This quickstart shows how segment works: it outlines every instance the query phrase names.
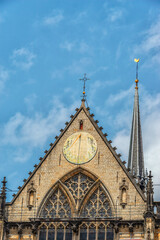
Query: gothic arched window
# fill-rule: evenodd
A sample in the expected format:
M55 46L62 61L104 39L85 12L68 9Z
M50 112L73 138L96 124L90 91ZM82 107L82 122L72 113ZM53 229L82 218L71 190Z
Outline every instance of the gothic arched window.
M106 236L105 231L106 233L105 229L105 225L101 223L98 227L98 240L101 240L106 239L105 234Z
M50 225L48 229L48 240L54 240L55 238L55 226L54 225Z
M54 186L54 190L51 190L41 208L39 215L40 219L44 219L44 222L49 222L53 220L54 221L45 227L43 224L39 231L39 240L72 240L73 234L78 234L78 240L103 240L108 239L113 240L113 230L108 227L107 223L102 221L98 223L93 221L89 222L85 222L85 218L110 218L113 216L110 202L109 197L102 184L97 178L90 173L86 174L86 170L80 170L74 174L70 174L67 176L69 177L65 176ZM83 219L81 223L77 225L71 218L76 217L80 219ZM56 223L56 218L59 220ZM65 218L68 221L64 221Z
M87 225L86 224L82 224L80 227L80 239L87 239L87 233L88 233L87 229Z
M95 224L91 223L89 227L89 240L96 239L96 228Z
M40 229L39 235L39 239L42 240L46 240L46 237L47 229L45 225L42 225Z
M71 217L71 211L70 206L68 200L66 196L60 188L57 188L53 193L47 200L43 207L41 212L40 217L45 218L64 218Z
M83 130L83 121L81 119L79 129L82 130Z
M64 225L60 224L59 225L57 228L57 240L63 240L64 238Z
M111 217L112 215L111 207L110 204L109 200L106 195L103 189L99 186L91 196L87 202L87 203L84 207L83 211L82 212L82 216L85 217Z
M79 205L81 201L87 192L93 184L94 182L94 180L87 176L82 173L79 173L75 175L68 179L64 182L65 185L68 189L72 195L74 199L76 206L78 202L78 206Z

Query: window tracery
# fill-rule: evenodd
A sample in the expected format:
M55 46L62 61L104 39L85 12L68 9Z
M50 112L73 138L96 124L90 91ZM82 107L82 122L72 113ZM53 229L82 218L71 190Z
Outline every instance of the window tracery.
M63 240L64 236L64 226L61 224L59 224L57 228L57 240Z
M39 239L42 240L46 240L46 231L47 229L45 225L42 225L39 232Z
M102 223L100 223L98 227L98 240L106 239L106 230L105 232L106 228L105 225Z
M92 222L89 227L89 240L95 240L96 238L96 227Z
M71 209L68 200L66 196L59 187L54 192L49 198L46 202L41 212L40 217L47 218L56 218L54 217L60 218L71 217Z
M87 239L87 232L88 234L87 227L87 226L84 222L80 227L80 232L79 236L80 234L80 239L84 240Z
M79 203L79 204L87 192L93 184L94 182L94 180L87 176L81 173L79 173L66 180L64 184L68 189L74 198L76 205L78 201Z
M93 218L97 217L101 218L112 217L112 213L111 206L109 199L102 185L97 181L96 183L96 178L92 179L91 177L84 174L84 172L79 172L67 179L62 179L62 182L57 184L53 193L49 195L40 212L39 216L47 221L46 218L69 218L73 217L72 213L77 214L76 216L80 218ZM78 234L78 240L91 240L95 239L100 240L104 240L108 239L113 240L113 229L109 229L107 223L101 222L97 223L93 222L85 222L83 219L83 222L77 225L77 232L75 230L70 222L66 223L59 222L51 223L44 227L43 225L39 232L39 240L72 240L74 233ZM68 199L73 197L73 199ZM71 211L72 206L72 212Z
M110 217L112 216L112 212L111 207L109 201L109 200L106 195L102 188L99 186L97 189L91 196L87 202L87 203L84 207L83 211L82 212L82 216L85 217Z
M98 223L92 222L94 223L90 223L84 222L79 226L78 237L77 239L82 240L107 240L105 239L113 240L114 238L114 232L113 228L110 228L107 223L102 222ZM69 224L65 223L52 223L51 225L47 226L41 225L40 229L39 230L39 240L72 240L73 236L73 233L71 229Z

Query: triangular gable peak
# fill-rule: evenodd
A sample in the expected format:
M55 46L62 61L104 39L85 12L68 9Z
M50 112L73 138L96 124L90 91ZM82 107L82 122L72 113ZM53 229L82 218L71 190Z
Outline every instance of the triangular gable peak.
M144 201L145 201L145 197L142 191L139 186L136 182L133 177L129 172L123 163L120 158L120 154L117 154L115 150L117 148L113 148L111 145L111 142L113 141L108 141L106 137L107 135L108 134L104 134L102 131L103 128L98 126L98 121L93 119L94 115L95 114L90 114L90 108L85 106L85 102L86 101L82 100L82 103L79 109L77 108L76 107L76 112L75 114L70 116L71 118L71 120L70 121L65 123L66 125L66 127L65 128L60 130L60 135L55 137L55 142L50 144L50 149L45 151L46 155L42 158L40 158L40 162L37 166L36 164L35 167L34 171L29 173L30 174L29 178L28 178L10 203L7 204L9 205L14 203L14 202L22 191L32 178L43 163L58 143L65 133L69 128L73 122L77 117L80 113L81 111L85 111L84 112L97 132L115 158L120 166L122 168L126 175L134 186Z

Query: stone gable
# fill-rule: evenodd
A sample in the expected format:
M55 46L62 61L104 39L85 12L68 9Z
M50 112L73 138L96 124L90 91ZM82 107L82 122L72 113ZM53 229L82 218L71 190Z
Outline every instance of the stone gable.
M78 171L81 169L91 174L103 184L106 189L111 202L114 213L126 220L131 218L131 210L132 212L132 219L143 219L143 213L145 210L145 198L143 193L137 184L121 161L119 157L96 123L95 122L89 112L85 107L82 101L82 106L72 118L64 130L51 147L24 185L15 197L12 202L7 205L8 211L8 221L29 221L30 218L34 218L36 217L43 202L52 188L66 175ZM97 143L97 152L92 160L82 165L76 165L67 161L63 153L63 147L66 140L69 136L79 131L87 132L93 136ZM35 205L34 207L29 207L28 201L31 190L33 192ZM122 199L122 189L126 189L126 203L123 207L121 203ZM83 130L79 129L81 119L83 122Z

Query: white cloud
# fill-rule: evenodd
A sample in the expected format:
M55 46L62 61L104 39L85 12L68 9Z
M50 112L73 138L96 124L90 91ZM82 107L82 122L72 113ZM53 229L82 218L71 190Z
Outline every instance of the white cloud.
M63 78L64 74L64 70L63 69L59 70L58 71L57 69L53 71L51 75L52 78L55 79L59 79Z
M154 183L160 183L159 174L160 158L159 160L160 152L160 115L159 111L160 107L160 93L153 95L149 94L145 89L142 89L142 93L141 95L142 101L140 102L142 131L143 139L144 151L145 167L152 171L154 178ZM133 98L132 100L132 104L129 104L127 109L117 114L117 116L114 116L113 123L115 123L120 129L115 136L113 140L113 145L117 146L118 152L122 152L122 159L127 160L128 153L129 149L130 134L131 128L131 120L132 114L130 110L133 109ZM122 98L115 95L115 99L121 99L121 103L123 104ZM124 100L130 102L129 95ZM128 117L130 113L130 121ZM128 88L128 93L130 90ZM124 120L127 119L127 121Z
M155 23L149 28L150 29L146 31L145 38L142 42L140 46L141 49L147 52L153 49L159 49L160 47L160 16L159 16Z
M57 10L59 11L54 11L51 15L44 18L43 20L43 24L46 25L50 26L54 26L61 22L64 18L64 17L61 11Z
M17 113L12 117L9 120L2 128L1 126L1 131L2 135L1 136L0 145L3 146L9 145L15 147L16 151L13 155L14 161L20 162L24 162L28 160L32 154L34 149L37 147L41 147L45 144L49 137L53 136L54 137L58 130L63 126L65 121L69 119L69 115L75 107L74 103L70 108L66 107L62 104L58 98L53 99L53 106L50 110L47 115L44 115L40 112L35 113L35 115L31 117L30 116L26 116L20 113Z
M64 49L70 52L71 51L74 49L74 50L78 50L78 52L83 53L87 52L89 50L89 46L86 42L82 41L83 42L76 41L78 42L65 41L65 42L60 44L60 48Z
M84 53L88 51L89 49L89 45L87 43L83 42L80 43L79 51L80 53Z
M27 161L31 156L32 152L31 149L26 147L25 150L25 153L23 148L21 148L17 149L13 154L13 160L16 162L23 163Z
M17 174L18 176L18 172L16 171L14 172L13 172L10 174L9 174L7 178L10 179L14 179Z
M134 55L137 54L143 54L143 56L146 55L146 59L145 66L148 67L154 65L154 67L156 63L160 64L160 17L159 15L155 22L150 26L148 30L146 30L143 34L143 40L139 43L141 44L136 45L134 49Z
M5 69L3 68L5 67L0 66L0 92L2 92L4 88L5 84L9 77L9 72Z
M118 148L117 151L118 152L120 151L123 155L122 159L123 158L125 160L127 160L129 149L129 141L130 137L129 133L126 129L122 129L124 130L119 131L114 138L113 142L113 146L116 146Z
M34 110L34 105L37 99L37 95L36 94L32 94L29 96L25 97L24 101L26 104L29 112L30 111Z
M94 71L89 72L89 75L92 76L99 72L106 71L108 70L108 66L107 66L103 65L105 66L101 66L97 67ZM108 86L109 84L112 85L113 81L107 81Z
M73 61L71 65L67 67L66 66L66 71L67 71L72 74L76 74L83 75L81 74L86 72L86 70L91 63L91 59L87 57L82 57L84 58L81 58L78 60Z
M75 15L71 22L74 24L78 24L81 23L85 18L86 20L87 12L85 11L83 11L78 14L76 14L76 17Z
M12 63L17 67L19 67L23 69L23 70L27 70L31 68L32 67L34 63L34 60L36 57L37 56L26 48L21 48L19 49L14 50L12 56L11 55Z
M114 22L122 18L124 13L125 12L121 9L117 8L113 8L109 10L107 20L110 22Z
M132 85L129 89L120 91L118 94L111 94L106 101L106 104L113 105L119 101L120 101L130 96L131 96L131 95L133 91L133 87Z
M72 50L75 45L73 42L71 42L65 41L65 42L60 44L60 48L62 48L70 52L71 50L72 52Z

